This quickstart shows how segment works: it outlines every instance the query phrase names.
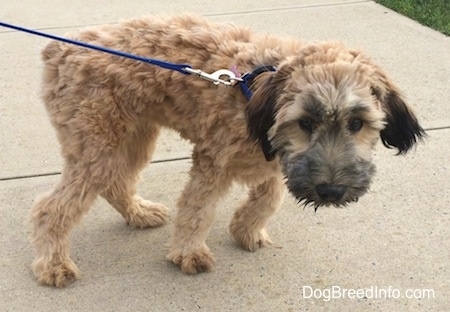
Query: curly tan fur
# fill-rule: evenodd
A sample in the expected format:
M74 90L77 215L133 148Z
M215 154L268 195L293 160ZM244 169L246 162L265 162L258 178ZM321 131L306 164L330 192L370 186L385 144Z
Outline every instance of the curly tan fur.
M269 219L280 207L285 192L284 177L292 194L300 199L305 198L305 188L296 180L305 178L311 185L342 180L348 185L349 192L340 200L311 195L306 199L319 205L340 204L353 200L364 193L368 185L359 193L351 190L353 184L363 182L363 173L350 171L354 163L369 163L373 146L381 134L386 145L397 147L401 153L409 149L423 133L413 114L384 73L364 55L334 43L304 44L293 39L258 34L229 24L214 24L199 17L183 15L163 18L149 16L116 24L88 28L74 35L75 39L135 54L177 63L185 63L208 72L236 66L243 74L262 64L277 66L276 72L260 74L253 85L254 95L249 103L237 87L216 86L201 79L136 61L57 42L51 42L42 52L44 63L43 98L52 123L56 130L65 162L61 180L52 191L37 198L32 209L32 241L37 254L32 268L40 284L64 287L79 277L79 271L70 258L69 233L87 211L97 196L101 195L134 227L140 228L160 226L168 222L168 209L161 204L145 200L136 195L136 185L139 173L149 162L161 127L172 128L194 145L189 181L179 199L168 259L190 274L214 269L214 259L205 241L213 221L217 201L226 194L234 180L249 186L249 197L236 211L230 225L231 234L239 246L252 251L271 243L265 229ZM329 167L348 156L347 165L337 169L340 174L305 172L302 156L310 150ZM365 123L359 134L352 134L344 127L334 129L340 134L336 138L322 134L339 123L344 125L355 118L355 113ZM314 133L297 125L309 114L314 126ZM366 171L370 182L371 166L358 164L361 171ZM408 119L408 130L398 123L399 117ZM309 107L317 102L317 115ZM330 154L336 144L344 147ZM314 150L315 142L322 148Z

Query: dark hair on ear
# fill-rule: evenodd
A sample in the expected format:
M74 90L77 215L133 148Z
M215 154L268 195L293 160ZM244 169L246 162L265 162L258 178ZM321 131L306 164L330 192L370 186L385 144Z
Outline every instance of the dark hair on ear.
M398 154L406 154L417 142L417 141L422 139L426 136L425 131L420 125L416 117L404 101L403 101L398 92L390 90L384 97L384 98L381 102L386 115L386 126L380 133L382 143L389 148L398 148Z
M267 161L270 161L274 159L276 155L276 151L272 147L267 134L269 130L275 123L276 105L278 94L276 86L274 86L273 81L275 73L271 72L267 72L261 74L257 77L251 87L253 91L253 94L248 103L246 109L246 114L247 126L250 138L257 141L260 145Z

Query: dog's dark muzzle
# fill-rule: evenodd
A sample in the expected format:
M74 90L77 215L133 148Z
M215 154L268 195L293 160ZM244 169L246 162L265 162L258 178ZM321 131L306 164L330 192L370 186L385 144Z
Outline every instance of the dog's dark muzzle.
M349 157L351 155L345 155L333 162L325 160L316 153L309 153L301 155L292 159L283 158L283 168L287 179L286 184L291 194L300 202L306 205L311 204L316 207L323 206L344 206L351 202L355 202L366 193L371 183L371 179L375 171L375 166L370 162Z

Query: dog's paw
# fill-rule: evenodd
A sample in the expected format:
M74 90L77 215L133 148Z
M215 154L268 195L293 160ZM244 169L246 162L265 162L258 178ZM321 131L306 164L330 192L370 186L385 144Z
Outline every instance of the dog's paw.
M247 250L251 251L255 251L260 248L269 246L273 243L270 238L265 229L258 231L250 231L245 227L236 223L232 223L230 226L230 231L234 240L238 245Z
M215 266L215 261L213 255L210 251L206 245L202 247L197 249L191 250L173 249L166 258L176 265L179 266L183 273L190 274L190 275L195 274L202 272L209 272L213 270Z
M136 208L131 211L126 217L127 223L131 226L137 228L141 228L156 227L161 226L165 224L169 221L169 217L168 208L161 204L148 201L139 198L135 204Z
M45 263L42 261L35 261L32 266L33 272L38 281L40 285L55 286L61 288L69 285L76 280L79 279L80 273L77 267L69 258L58 263Z

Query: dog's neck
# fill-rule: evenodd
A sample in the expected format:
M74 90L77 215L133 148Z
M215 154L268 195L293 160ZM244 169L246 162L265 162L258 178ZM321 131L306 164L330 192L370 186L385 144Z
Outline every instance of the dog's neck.
M269 65L263 65L256 68L252 71L247 73L242 76L242 81L239 83L241 90L248 100L250 100L253 94L250 87L252 84L254 80L259 74L270 71L276 71L276 67Z

